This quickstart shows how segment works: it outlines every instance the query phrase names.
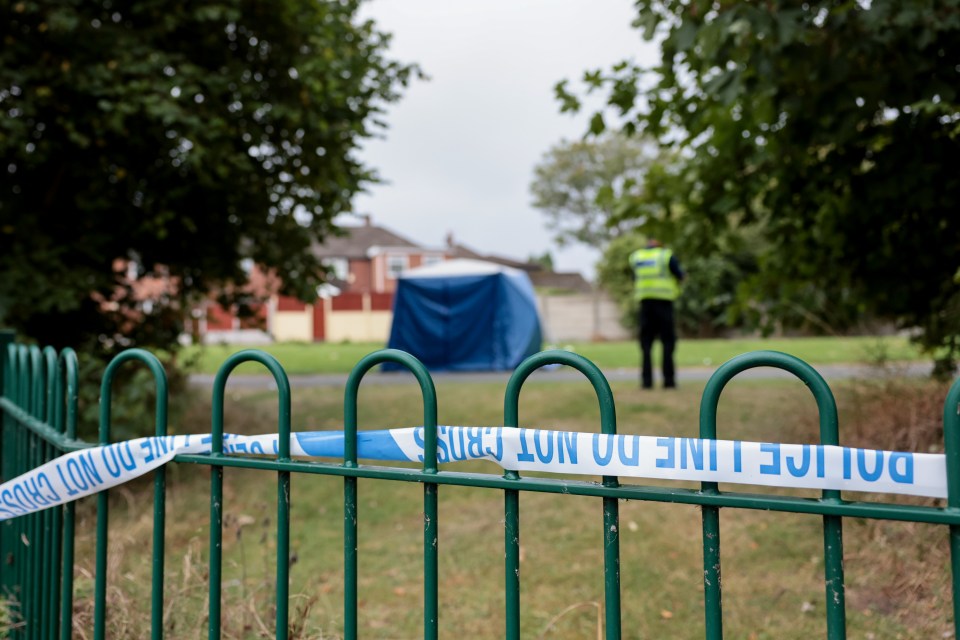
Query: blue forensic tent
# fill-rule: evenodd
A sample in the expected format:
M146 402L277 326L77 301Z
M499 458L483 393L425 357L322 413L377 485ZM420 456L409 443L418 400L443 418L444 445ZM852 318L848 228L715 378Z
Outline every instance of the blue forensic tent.
M468 371L512 370L528 356L540 351L542 337L533 287L527 274L520 270L484 261L457 259L438 263L406 271L398 277L393 310L393 321L388 347L406 351L417 357L431 370ZM383 368L394 371L399 366L387 364Z

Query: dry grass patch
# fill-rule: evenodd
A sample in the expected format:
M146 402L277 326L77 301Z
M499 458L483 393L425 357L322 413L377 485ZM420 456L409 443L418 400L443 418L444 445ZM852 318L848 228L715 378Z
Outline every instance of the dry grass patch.
M733 638L807 638L824 636L822 532L818 517L724 509L721 517L726 635ZM950 591L946 576L947 531L942 527L846 520L845 524L850 638L938 637L950 627ZM601 500L562 495L522 494L521 503L522 634L531 638L593 638L603 601ZM621 507L623 633L625 638L703 638L700 510L690 506L624 500ZM376 638L422 638L422 487L418 484L360 480L360 627L362 636ZM501 638L503 626L503 493L462 487L440 487L441 627L445 634L471 638ZM225 638L272 637L275 546L276 474L225 470L223 611ZM291 618L297 638L334 638L342 628L342 479L300 473L292 480L291 571ZM205 638L209 471L205 466L179 465L170 468L166 574L166 625L169 638ZM150 482L144 481L112 493L109 638L139 637L149 618ZM734 382L723 395L718 421L719 437L781 441L810 441L816 438L816 406L806 387L790 381ZM910 383L899 397L888 387L839 386L843 443L892 448L903 424L926 424L927 405L943 407L940 389ZM696 436L701 385L684 385L678 392L643 392L626 383L615 386L620 433ZM585 383L531 383L521 395L520 418L524 426L590 431L598 430L598 411L591 387ZM492 425L502 423L502 386L450 384L439 385L441 424ZM411 387L372 387L361 390L360 427L382 428L420 424L422 410L418 392ZM276 396L266 392L229 392L226 430L246 433L275 431ZM294 395L294 424L296 428L340 428L342 389L297 390ZM93 549L91 502L84 504L78 548L76 637L88 637ZM179 432L208 432L209 405L200 400ZM492 463L472 463L450 469L501 473ZM881 416L890 423L887 436L877 432Z

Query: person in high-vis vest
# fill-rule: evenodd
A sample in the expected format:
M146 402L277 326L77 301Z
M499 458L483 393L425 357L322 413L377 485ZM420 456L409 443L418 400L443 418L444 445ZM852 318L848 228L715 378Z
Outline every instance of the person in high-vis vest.
M650 238L645 248L634 251L629 258L634 277L634 297L638 304L639 340L642 356L641 385L645 390L653 387L652 345L658 337L663 345L663 358L662 367L664 388L676 388L676 380L673 355L677 339L674 316L674 302L680 294L680 286L686 275L671 250L661 246L659 241Z

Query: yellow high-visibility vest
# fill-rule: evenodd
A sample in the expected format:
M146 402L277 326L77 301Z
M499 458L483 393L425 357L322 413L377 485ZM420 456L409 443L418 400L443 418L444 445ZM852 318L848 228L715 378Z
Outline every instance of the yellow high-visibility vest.
M637 301L647 299L676 300L680 292L679 282L669 269L669 264L672 254L671 250L659 247L638 249L631 254L629 260L634 272L634 296Z

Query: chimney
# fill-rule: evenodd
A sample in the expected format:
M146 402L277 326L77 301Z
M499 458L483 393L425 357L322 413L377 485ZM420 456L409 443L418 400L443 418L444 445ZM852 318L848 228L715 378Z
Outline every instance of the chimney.
M447 247L451 249L455 247L454 239L454 235L452 231L448 231L446 235L446 243Z

